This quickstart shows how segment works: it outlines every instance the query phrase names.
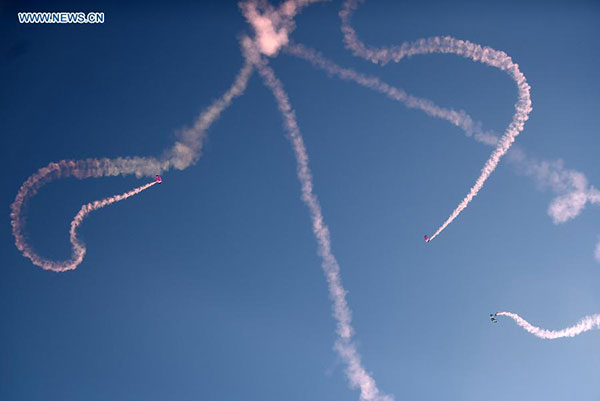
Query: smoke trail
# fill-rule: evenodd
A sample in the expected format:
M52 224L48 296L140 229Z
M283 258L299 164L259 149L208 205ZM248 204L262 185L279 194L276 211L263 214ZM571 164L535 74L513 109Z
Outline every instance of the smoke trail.
M515 106L516 111L511 122L499 141L496 147L482 169L480 175L468 193L447 219L430 238L432 240L438 236L467 206L483 186L487 179L495 169L501 158L508 150L517 136L522 130L531 110L530 87L525 78L518 67L506 53L466 41L457 39L449 36L421 39L415 42L406 42L401 45L387 48L368 48L358 38L355 31L350 25L351 14L357 9L358 0L347 0L339 14L342 20L342 30L346 47L350 49L355 55L383 65L390 61L398 62L403 58L419 54L442 53L451 53L498 68L508 73L517 84L518 92L518 101Z
M18 237L15 235L17 248L22 251L23 255L31 260L33 264L41 267L46 270L51 270L57 272L62 272L75 269L82 261L85 255L86 251L85 245L81 242L77 236L77 230L89 213L114 203L131 197L158 183L156 182L151 182L127 192L83 205L77 214L71 222L69 235L72 248L71 258L64 261L52 261L38 256L24 240L22 236Z
M443 119L460 128L464 131L467 136L472 136L479 142L489 145L495 145L499 142L497 136L493 133L482 129L480 123L474 121L467 113L462 110L457 110L442 108L431 101L408 94L404 90L392 86L380 80L379 78L362 74L349 68L344 68L327 59L320 53L301 44L290 44L282 49L284 53L296 56L309 62L314 66L323 70L331 75L335 75L344 80L355 82L364 87L374 90L383 94L394 100L402 102L406 107L421 110L431 117Z
M20 251L35 264L45 269L58 271L73 270L82 260L86 249L76 247L72 238L73 250L72 258L68 261L60 262L54 262L37 255L25 238L25 220L24 211L29 200L37 193L40 188L50 182L60 178L73 177L80 179L95 177L125 175L134 174L139 177L159 174L172 168L183 170L196 162L200 156L207 130L211 125L230 104L234 99L243 93L253 70L252 64L246 62L237 75L231 87L219 98L200 114L192 127L185 129L179 133L179 138L172 147L164 152L163 156L159 159L151 157L133 157L109 159L63 160L49 165L40 169L22 184L11 207L11 219L12 231L15 238L15 244Z
M505 311L496 313L499 316L505 316L514 320L517 325L518 325L528 332L539 338L546 339L554 339L568 337L574 337L585 332L595 329L600 329L600 314L597 314L583 317L579 322L572 326L561 330L547 330L533 325L515 313Z
M214 121L218 119L222 112L230 105L234 98L241 96L245 90L249 79L253 71L253 65L245 61L244 65L237 75L232 85L221 97L216 100L205 110L200 115L193 126L180 132L180 140L175 143L172 148L163 154L163 160L167 162L165 170L172 166L177 169L182 170L197 162L200 157L207 131Z
M565 168L563 160L558 160L550 162L546 161L538 161L526 156L522 149L515 149L510 153L509 160L518 167L518 171L523 174L532 177L541 188L549 187L556 193L561 195L553 199L548 209L548 213L555 224L563 223L578 216L585 207L587 203L594 204L600 204L600 191L589 184L587 178L583 173Z
M324 221L321 208L317 198L313 191L313 184L312 175L308 163L308 156L303 139L296 121L295 114L281 83L272 70L260 56L253 43L248 38L244 38L242 43L246 53L246 57L254 62L267 87L271 89L284 120L284 125L293 147L297 163L297 175L301 185L302 199L309 210L313 227L313 232L317 240L319 254L322 260L322 267L328 283L329 295L333 302L333 314L336 320L338 338L335 345L335 349L347 364L347 375L353 388L359 387L361 392L360 399L366 401L391 401L393 397L381 393L377 387L375 381L361 364L361 359L355 345L352 341L353 329L351 322L351 313L345 297L346 292L341 281L339 264L332 252L329 230Z
M553 199L548 209L548 213L555 224L563 223L578 216L587 204L600 204L600 191L588 184L587 179L583 173L567 169L561 160L553 161L540 161L526 155L523 149L514 145L507 154L508 160L519 173L533 178L541 188L549 188L559 196ZM443 119L460 128L469 137L488 146L495 146L499 140L494 132L483 130L480 122L474 121L464 110L456 110L440 107L430 100L412 96L401 89L390 85L373 76L364 75L352 69L339 66L315 50L301 44L290 44L281 50L285 53L306 60L316 67L341 79L354 82L366 88L374 90L385 95L391 99L403 103L406 107L421 110L431 117ZM600 263L600 242L597 243L595 254L595 259Z
M507 159L516 167L518 172L533 178L540 188L550 188L557 196L551 202L547 210L548 215L552 218L554 224L561 224L575 218L583 211L587 204L600 205L600 191L590 184L584 174L575 170L567 169L562 160L550 161L539 161L527 156L521 148L512 148ZM596 245L594 255L595 260L600 263L600 239Z
M499 140L495 133L483 130L481 124L475 121L464 111L444 108L437 105L431 101L408 94L404 90L390 85L373 76L367 76L349 68L344 68L327 59L317 51L301 44L291 44L283 48L284 53L298 57L307 61L331 75L335 75L344 80L355 82L362 86L379 92L394 100L399 101L409 108L419 109L431 117L443 119L463 130L468 137L473 137L476 141L489 146L495 146ZM556 193L561 195L553 200L547 212L556 224L562 223L579 215L587 203L600 204L600 191L589 185L584 174L578 171L566 169L562 161L539 161L528 157L522 149L515 145L508 154L510 162L517 167L518 172L531 177L542 187L549 187Z

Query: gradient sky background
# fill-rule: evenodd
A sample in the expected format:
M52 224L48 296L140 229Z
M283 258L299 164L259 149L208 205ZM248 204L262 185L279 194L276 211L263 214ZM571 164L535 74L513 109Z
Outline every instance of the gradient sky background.
M177 130L191 123L204 107L228 88L242 63L237 37L250 30L234 2L116 3L56 1L51 7L43 2L8 2L0 10L0 122L3 181L0 244L2 275L0 282L0 400L358 400L358 392L348 389L343 365L333 350L334 322L307 210L300 200L294 157L273 98L255 73L246 91L210 129L203 157L194 167L164 175L164 185L91 215L80 229L89 253L76 271L60 274L40 270L19 254L10 231L9 206L22 182L39 168L56 160L159 154L172 143ZM600 332L590 332L573 339L544 341L531 336L506 319L492 326L487 313L512 309L533 323L553 330L573 324L584 315L600 312L600 266L592 256L600 232L598 208L588 208L577 219L556 227L545 212L553 196L503 161L474 202L433 244L424 244L422 234L433 232L468 191L491 150L467 138L456 128L351 83L330 79L301 60L282 54L271 62L291 98L308 149L316 187L342 270L364 363L382 390L401 400L600 400ZM369 0L355 14L353 23L364 43L386 46L429 36L448 34L508 52L532 85L533 113L517 142L531 155L546 160L564 159L566 166L584 172L592 184L599 185L600 113L600 6L595 2L402 2ZM310 5L298 18L293 40L316 48L336 62L379 77L442 106L463 109L488 128L501 132L512 117L517 88L505 73L455 56L420 56L381 68L354 57L343 47L338 14L341 1ZM131 189L147 180L119 177L80 181L69 178L44 187L29 205L28 235L42 255L59 259L69 256L68 226L82 203ZM104 11L104 25L18 25L16 11Z

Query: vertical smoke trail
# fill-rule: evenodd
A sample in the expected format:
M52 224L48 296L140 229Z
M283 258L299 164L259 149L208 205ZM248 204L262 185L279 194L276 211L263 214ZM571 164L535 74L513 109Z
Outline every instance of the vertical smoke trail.
M583 317L579 322L572 326L561 330L549 330L534 326L517 314L510 312L505 311L501 312L497 312L497 316L505 316L514 320L517 325L518 325L528 332L539 338L546 339L554 339L568 337L573 337L588 331L595 329L600 329L600 314L597 314Z
M179 139L170 149L166 150L160 159L149 157L133 157L109 159L63 160L49 165L40 169L22 184L11 207L11 224L16 246L21 252L35 264L49 270L62 271L74 269L82 261L85 250L76 247L73 241L73 255L69 261L59 262L54 262L47 260L36 254L25 238L25 220L24 211L28 202L38 191L41 187L57 179L69 177L74 177L81 179L95 177L125 175L134 174L138 177L156 175L173 168L182 170L193 164L199 159L206 135L206 131L235 98L243 94L253 70L252 64L246 62L237 75L231 87L200 114L192 127L186 129L179 133Z
M345 297L346 292L341 281L339 264L332 252L329 230L324 221L321 208L317 198L313 191L312 175L308 163L308 155L291 105L281 83L272 70L260 56L250 39L245 38L242 43L248 59L254 62L267 87L271 89L284 120L284 124L293 147L297 163L297 175L301 184L302 199L308 208L312 219L313 231L318 243L319 254L322 259L322 267L328 283L329 295L333 302L333 314L336 320L338 338L335 348L347 364L347 375L353 388L359 387L361 392L360 399L366 401L391 401L393 397L381 393L377 387L375 381L369 374L362 365L360 356L352 339L353 329L351 323L351 313Z
M517 84L518 92L518 101L515 106L516 111L511 122L489 158L482 169L480 175L468 193L447 219L429 239L433 241L467 206L478 193L487 179L495 169L501 158L508 150L518 135L522 130L531 110L530 87L521 71L508 55L504 52L448 36L423 39L411 43L406 41L403 45L386 48L368 48L358 38L355 31L350 24L351 15L357 9L358 0L347 0L339 14L342 20L342 28L345 44L355 55L383 65L390 61L399 62L402 58L420 54L441 53L445 54L449 53L459 55L500 69L508 73Z

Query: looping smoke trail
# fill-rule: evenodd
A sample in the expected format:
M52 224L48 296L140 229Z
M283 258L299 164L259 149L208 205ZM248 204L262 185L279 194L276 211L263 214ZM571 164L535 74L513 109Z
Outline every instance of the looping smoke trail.
M482 169L480 175L468 193L442 225L435 232L430 238L431 241L438 236L468 205L477 194L498 164L501 158L508 150L518 135L522 130L531 110L530 87L517 65L505 52L486 47L467 41L454 38L449 36L421 39L414 42L406 42L401 45L387 48L371 48L366 46L359 40L355 30L350 25L351 16L358 6L358 0L346 0L339 14L341 18L345 44L355 55L379 64L383 65L390 61L397 62L404 58L419 54L441 53L446 54L454 54L498 68L508 73L517 84L518 92L518 100L515 106L516 111L511 122L499 141L496 147Z
M11 223L16 247L36 265L46 270L63 271L74 269L83 259L86 250L83 246L79 246L73 230L75 219L71 225L72 231L71 242L73 247L71 259L66 261L58 262L48 260L36 254L26 240L24 232L25 218L22 213L29 199L35 195L42 186L56 179L73 176L80 179L92 177L99 177L105 175L112 175L111 161L107 159L90 159L79 161L68 161L64 160L57 163L51 163L27 179L18 192L15 200L11 205Z
M266 86L272 91L279 109L283 116L285 129L292 144L297 163L297 175L301 185L302 200L309 209L313 227L313 232L317 240L319 254L322 259L322 267L328 283L329 295L333 302L333 314L337 322L337 329L338 339L334 347L347 365L347 375L353 388L359 387L361 392L360 399L366 401L390 401L394 399L390 396L380 393L374 380L361 364L361 359L355 345L352 341L353 329L351 322L351 313L345 297L346 292L341 281L339 264L332 252L329 230L324 221L322 211L317 197L313 191L313 181L311 172L308 164L309 160L305 145L296 120L295 114L281 82L267 63L259 54L253 42L248 38L243 38L242 43L247 59L253 61Z
M138 177L156 175L173 168L182 170L193 164L199 159L207 130L211 125L230 104L234 98L242 94L253 71L253 65L247 61L237 75L231 87L219 98L200 114L193 126L184 130L179 133L179 138L171 148L166 150L160 159L149 157L134 157L109 159L63 160L49 165L40 169L22 184L11 207L11 223L16 247L35 264L47 270L62 271L74 269L82 262L85 252L85 248L76 246L76 238L72 234L73 253L71 259L67 261L59 262L48 260L35 253L25 236L25 220L24 211L28 202L38 191L41 187L57 179L72 177L82 179L95 177L125 175L134 174ZM117 199L108 203L124 199L120 195L109 199Z
M57 272L62 272L75 269L82 261L86 252L85 246L79 239L77 235L77 230L89 213L114 203L131 197L158 183L156 182L151 182L127 192L83 205L70 224L70 230L69 235L72 246L72 253L70 259L63 261L53 261L42 258L35 254L28 245L28 244L22 241L17 241L17 247L22 251L23 255L31 260L36 265L41 267L46 270L51 270Z
M546 339L555 339L569 337L574 337L585 332L595 329L600 329L600 314L596 314L583 317L579 322L574 325L561 330L547 330L533 325L515 313L505 311L501 312L497 312L497 316L505 316L514 320L516 324L528 332L539 338Z

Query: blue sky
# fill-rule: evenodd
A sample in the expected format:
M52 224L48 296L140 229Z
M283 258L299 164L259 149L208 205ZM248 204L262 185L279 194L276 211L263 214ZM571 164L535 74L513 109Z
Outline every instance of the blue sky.
M39 168L55 160L160 154L194 118L229 86L243 61L237 44L240 34L249 30L234 1L130 4L92 2L82 9L106 12L104 25L18 25L16 11L82 10L78 2L8 3L0 11L0 83L0 124L4 178L1 253L4 279L0 280L0 400L229 400L233 399L356 400L359 393L348 388L343 365L332 349L335 338L331 308L306 209L300 200L294 160L273 98L255 73L246 91L211 128L202 159L190 169L164 174L164 185L91 215L80 230L89 252L76 271L60 274L42 271L23 258L14 246L7 212L21 183ZM589 207L575 220L555 226L545 211L553 196L503 161L469 208L433 244L423 244L422 235L434 231L468 190L491 151L453 127L351 83L331 78L302 61L282 54L270 62L288 92L306 142L317 193L332 235L333 250L340 262L362 359L382 390L398 399L499 400L599 400L596 373L600 367L600 340L596 331L571 339L541 341L506 320L490 325L488 312L511 309L544 328L561 328L600 310L600 297L596 290L600 270L592 252L600 234L597 208ZM599 153L599 6L592 2L400 2L370 0L359 8L352 21L363 41L373 45L390 45L433 35L451 35L505 51L517 62L532 88L533 113L517 143L540 160L564 159L566 167L583 172L592 184L600 185ZM505 73L454 56L426 55L381 68L356 58L343 48L338 15L340 1L311 5L297 19L293 39L319 50L337 63L373 75L442 106L463 109L488 128L501 132L512 117L517 88ZM41 189L28 210L28 238L42 255L58 259L69 257L68 225L81 204L140 185L135 176L81 181L66 178Z

